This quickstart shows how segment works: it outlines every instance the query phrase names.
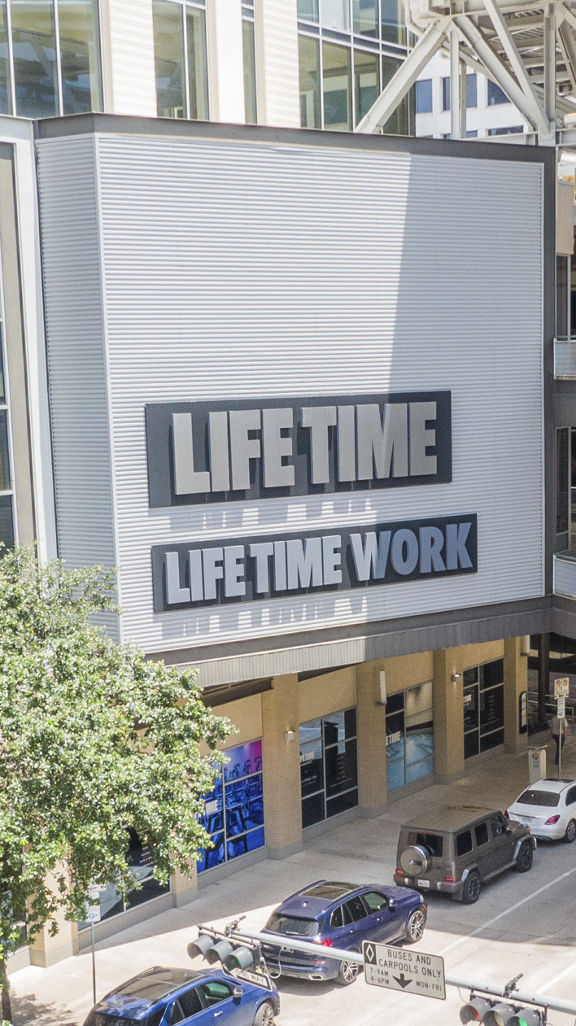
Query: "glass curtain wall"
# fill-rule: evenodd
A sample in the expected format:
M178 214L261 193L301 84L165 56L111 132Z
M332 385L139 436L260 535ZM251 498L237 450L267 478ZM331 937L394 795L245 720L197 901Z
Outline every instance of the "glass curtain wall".
M430 775L434 772L434 746L433 733L432 682L427 682L413 688L388 696L386 707L386 753L387 791L393 791Z
M97 0L0 0L0 113L35 118L102 110L102 97L98 10Z
M9 413L9 398L5 372L4 337L4 327L2 319L0 325L0 543L12 548L16 541L15 532L14 497L12 471L10 426Z
M466 669L463 676L464 692L464 706L463 710L464 728L464 756L468 758L504 743L504 666L502 658L476 667Z
M163 117L209 120L206 28L205 3L183 3L170 0L153 0L153 18L157 105L158 116Z
M563 427L556 430L556 469L555 480L556 502L556 526L555 551L573 556L576 552L576 427Z
M302 799L302 819L303 827L311 826L357 805L358 799L356 716L356 709L352 708L301 724L299 733L300 741L301 791Z
M301 127L351 132L371 107L381 90L392 78L405 54L406 35L398 0L298 0ZM383 130L396 134L408 134L414 126L414 98L411 92Z
M200 821L211 837L213 847L204 850L198 863L198 873L212 868L265 846L263 785L262 766L262 743L260 739L246 744L237 746L225 752L229 759L222 773L217 779L213 790L205 799L205 809Z

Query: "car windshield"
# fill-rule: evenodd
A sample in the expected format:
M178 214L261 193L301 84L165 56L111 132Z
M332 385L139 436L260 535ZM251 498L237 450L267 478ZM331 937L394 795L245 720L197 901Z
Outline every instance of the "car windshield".
M316 935L319 931L319 923L315 920L301 917L285 915L280 913L273 913L270 917L266 925L266 930L285 935L292 935L306 937L311 937Z
M555 792L540 790L527 789L517 800L517 804L547 807L556 807L559 803L560 795Z

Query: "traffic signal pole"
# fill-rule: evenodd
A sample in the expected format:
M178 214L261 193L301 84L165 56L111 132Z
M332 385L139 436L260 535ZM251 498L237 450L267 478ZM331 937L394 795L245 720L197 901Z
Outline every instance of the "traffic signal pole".
M516 986L519 976L503 987L498 988L492 984L484 984L468 978L447 974L445 980L446 984L452 986L513 1001L515 1003L526 1003L550 1010L576 1015L576 1001L570 1001L544 994L518 990ZM277 947L280 958L282 948L300 951L313 955L319 956L319 945L299 939L291 935L286 937L285 943L278 943L276 939L277 935L250 931L236 931L232 934L228 934L229 939L239 944L249 941ZM356 952L329 947L322 950L322 954L327 958L356 963L360 965L364 964L363 954Z

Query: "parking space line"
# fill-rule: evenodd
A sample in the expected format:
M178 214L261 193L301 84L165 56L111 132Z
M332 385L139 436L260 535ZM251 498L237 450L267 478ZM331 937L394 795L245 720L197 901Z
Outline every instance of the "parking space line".
M441 950L438 954L443 955L461 944L465 941L477 935L487 929L495 923L520 907L527 902L532 900L540 894L547 890L576 872L576 866L550 881L534 892L514 904L480 926L470 933L459 938Z

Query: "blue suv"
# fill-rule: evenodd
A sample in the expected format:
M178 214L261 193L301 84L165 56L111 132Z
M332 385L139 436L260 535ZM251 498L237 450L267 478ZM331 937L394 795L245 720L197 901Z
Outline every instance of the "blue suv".
M328 957L329 947L361 952L364 939L393 944L403 941L416 942L422 937L426 921L427 907L419 893L408 888L375 884L362 885L321 880L308 886L286 899L271 915L263 932L277 935L279 939L273 944L264 943L262 952L270 971L282 975L322 981L333 979L345 986L356 980L360 966L354 962L341 962ZM290 936L319 945L318 956L290 949Z
M216 1019L224 1026L273 1026L275 1016L279 1011L278 992L273 982L268 989L252 982L229 975L218 969L202 971L154 967L134 977L113 990L96 1005L85 1020L84 1026L176 1026L179 1022L186 1026L213 1026Z

